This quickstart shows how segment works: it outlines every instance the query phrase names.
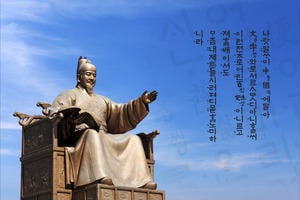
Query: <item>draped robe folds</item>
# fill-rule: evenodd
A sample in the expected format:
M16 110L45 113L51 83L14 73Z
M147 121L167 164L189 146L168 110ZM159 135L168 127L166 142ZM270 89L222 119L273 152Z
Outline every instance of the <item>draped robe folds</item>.
M100 130L86 129L77 141L74 147L66 147L67 159L69 159L71 167L71 182L73 182L75 187L93 182L105 177L111 178L114 185L133 187L140 187L151 181L153 181L148 169L143 147L141 141L138 136L124 133L134 128L148 113L148 105L145 105L141 97L131 101L126 104L118 104L103 96L95 94L89 94L80 88L76 88L63 92L55 99L52 105L52 109L57 111L72 107L76 107L81 108L80 113L86 112L90 114L100 128Z

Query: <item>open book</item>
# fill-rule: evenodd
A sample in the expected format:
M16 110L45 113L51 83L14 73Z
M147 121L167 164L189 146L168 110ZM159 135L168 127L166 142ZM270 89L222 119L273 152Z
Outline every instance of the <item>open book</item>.
M59 145L63 145L72 146L80 136L83 132L84 130L89 129L93 129L98 131L100 127L98 125L91 114L87 112L81 112L80 113L81 109L77 107L70 107L58 111L57 114L61 114L63 115L63 119L59 122L58 127L58 134Z

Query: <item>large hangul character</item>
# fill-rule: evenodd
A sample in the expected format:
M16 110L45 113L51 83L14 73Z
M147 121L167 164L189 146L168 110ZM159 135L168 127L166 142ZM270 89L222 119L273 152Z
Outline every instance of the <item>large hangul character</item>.
M248 119L251 123L250 122L250 126L256 126L256 123L257 117L252 115L253 116L249 116Z
M238 81L237 82L237 86L238 88L243 90L243 82L244 81L240 80Z
M210 30L210 32L208 32L212 35L215 35L216 33L216 31L214 30Z
M240 36L242 33L242 29L241 32L238 32L238 31L233 34L236 36Z
M208 46L207 49L209 52L215 52L216 48L216 46Z
M215 142L216 142L216 135L212 136L210 136L209 139L210 141Z
M208 62L210 69L217 67L216 66L216 62L214 61L210 61Z
M271 63L271 59L268 57L267 57L261 61L263 64L267 64L269 67Z
M254 52L255 49L256 51L257 45L256 43L251 43L250 45L250 49L253 50L252 52Z
M210 115L209 113L210 119L214 119L216 122L216 117L215 119L216 115L214 111L213 113L210 113Z
M256 59L254 58L252 58L247 62L251 65L255 65L256 63ZM250 70L251 72L251 67Z
M216 129L216 119L214 118L215 119L210 119L209 128L213 128Z
M257 135L256 128L254 127L250 129L250 135Z
M250 36L251 37L257 37L257 32L255 30L251 30L250 32L249 30Z
M236 116L233 118L237 121L242 121L242 118L238 116Z
M238 122L237 124L236 122L236 129L239 130L243 130L243 123L242 122Z
M236 38L235 41L236 47L236 51L239 51L237 49L239 48L237 47L242 45L242 39L240 38Z
M257 134L252 134L248 135L248 137L252 139L257 140Z
M270 104L268 103L263 103L263 109L264 111L268 111L270 106Z
M257 99L255 97L257 96L253 93L250 93L250 97L249 101L251 102L255 102L255 107L257 107Z
M263 46L263 57L270 57L270 49L269 51L270 47L268 46Z
M229 76L229 69L223 69L221 73L224 75L222 76Z
M251 109L250 108L249 113L255 116L256 114L256 109Z
M258 51L254 50L252 52L252 57L256 58L257 56L257 52Z
M230 47L229 38L223 38L223 44L224 48L223 46L222 51L228 54L230 53Z
M256 85L256 82L252 82L252 78L250 81L251 88L250 86L249 92L250 90L250 96L252 97L256 96L256 88L254 87ZM255 85L253 86L251 85Z
M270 39L267 37L263 37L261 41L262 41L263 45L269 45L269 43Z
M236 65L239 66L243 66L243 59L241 58L237 58L236 61ZM240 55L242 54L238 54L236 55Z
M247 105L249 105L249 107L255 107L255 101L249 101Z
M216 70L214 68L210 68L209 73L210 73L210 77L215 77L216 75Z
M270 82L268 81L264 81L262 84L264 89L269 89L270 87Z
M216 104L216 98L209 98L208 101L210 104Z
M242 78L242 74L237 73L235 76L236 80L238 81L238 80L242 81L243 79Z
M250 92L249 95L254 98L256 97L256 92L254 91L255 92Z
M209 96L212 97L216 97L217 93L215 92L209 92Z
M268 118L269 118L270 114L270 112L268 111L266 111L262 113L261 116Z
M194 43L198 45L199 43L202 47L203 43L203 39L202 38L200 39L201 38L196 38L194 41Z
M244 88L242 87L240 87L239 90L241 98L241 100L245 100L246 99L244 93Z
M241 110L237 108L234 110L234 112L239 113L241 112Z
M216 38L214 37L210 37L209 41L209 45L214 46L216 45Z
M233 132L237 135L243 135L243 129L237 129Z
M209 90L211 91L215 91L216 89L216 84L210 84L208 87Z
M224 36L230 37L230 30L223 30L221 34Z
M211 117L209 121L209 125L208 123L209 128L213 128L216 129L216 118L215 117Z
M256 78L252 78L254 79L250 79L250 84L252 87L251 86L250 91L256 91L255 87L252 86L256 86Z
M201 29L200 33L197 31L196 30L193 34L197 36L197 37L202 36L203 36L203 30Z
M257 79L256 66L251 66L250 68L250 72L251 72L249 77L252 79Z
M216 134L216 128L209 128L208 131L210 134Z
M210 85L214 85L215 88L216 86L216 76L211 76L213 77L210 77L209 81ZM209 87L210 89L210 86Z
M235 55L237 60L240 59L242 60L244 56L243 53L242 49L243 51L242 47L243 49L243 46L238 46L241 50L242 51L240 51L236 54ZM238 63L237 62L237 64L238 64ZM241 62L241 64L242 64L242 63Z
M266 102L270 103L270 96L264 96L266 97L263 97L260 99Z
M238 72L243 70L243 66L241 64L239 68L237 65L236 70Z
M269 71L269 68L268 67L264 67L262 71L263 71L265 75L267 75ZM264 63L267 62L268 61L264 59L262 62ZM264 61L265 61L265 62L264 62Z
M215 62L217 58L217 54L215 53L211 54L209 54L209 60L214 60Z
M235 100L237 101L241 101L242 99L242 95L238 94L236 95L235 96Z
M216 111L216 105L212 104L209 106L209 112L211 113L215 113Z
M224 62L221 66L226 69L230 69L230 63L228 62ZM225 57L226 59L226 56L223 56L223 59Z
M255 77L257 77L256 74L256 65L251 65L250 68L250 72L251 72L249 77L257 78Z
M237 45L236 48L236 52L238 52L243 58L243 54L242 53L244 49L243 45ZM241 42L240 44L242 44ZM241 40L240 39L240 41L241 41ZM237 55L238 55L238 54L237 53Z

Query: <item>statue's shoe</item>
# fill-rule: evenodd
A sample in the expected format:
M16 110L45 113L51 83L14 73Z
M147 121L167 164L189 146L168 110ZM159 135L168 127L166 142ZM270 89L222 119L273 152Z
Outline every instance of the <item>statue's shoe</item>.
M142 188L154 190L157 188L157 184L152 181L151 181L147 183L143 186L142 187Z
M103 184L109 185L113 185L112 179L108 177L105 177L97 181L98 183Z

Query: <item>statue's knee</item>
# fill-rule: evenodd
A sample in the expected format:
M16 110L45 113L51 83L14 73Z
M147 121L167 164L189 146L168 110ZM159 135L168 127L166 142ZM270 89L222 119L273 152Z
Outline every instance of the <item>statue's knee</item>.
M86 134L85 132L87 138L93 138L91 139L98 137L98 134L100 134L96 131L92 129L90 129L86 130Z
M132 140L135 144L140 143L142 144L142 141L140 137L136 135L131 135L131 138Z

